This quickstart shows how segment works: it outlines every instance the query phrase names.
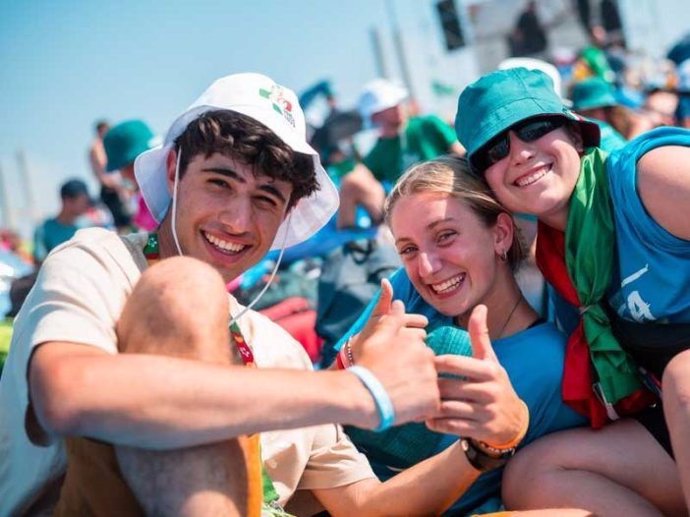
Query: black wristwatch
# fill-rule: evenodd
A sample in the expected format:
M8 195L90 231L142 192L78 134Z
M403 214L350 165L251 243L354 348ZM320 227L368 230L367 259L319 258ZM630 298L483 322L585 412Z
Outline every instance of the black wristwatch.
M507 461L515 454L515 448L500 450L489 447L485 448L475 441L475 440L464 438L460 440L461 446L466 455L469 462L474 468L480 472L487 472L500 467L504 466Z

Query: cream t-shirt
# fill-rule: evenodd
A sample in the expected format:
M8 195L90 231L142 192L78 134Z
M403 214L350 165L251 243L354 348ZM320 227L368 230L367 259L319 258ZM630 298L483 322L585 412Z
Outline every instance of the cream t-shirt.
M25 417L28 406L27 366L34 347L48 341L65 341L94 346L113 354L117 353L115 326L126 300L147 264L142 251L148 234L135 234L122 238L107 230L93 228L79 231L74 238L53 251L43 264L36 283L15 320L12 342L0 383L0 515L16 515L37 499L46 485L62 475L66 467L66 456L62 440L53 440L39 446L30 440L25 425ZM302 429L262 433L262 448L265 464L284 505L297 489L332 488L375 477L366 459L359 453L338 425L323 425ZM248 311L239 322L245 338L253 349L258 367L311 369L311 364L301 345L279 326L256 312ZM241 306L231 297L231 312L236 313Z

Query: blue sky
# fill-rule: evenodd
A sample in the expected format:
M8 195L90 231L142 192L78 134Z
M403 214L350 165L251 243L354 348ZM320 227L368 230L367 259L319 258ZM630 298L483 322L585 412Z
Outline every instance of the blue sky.
M393 5L405 40L414 81L425 85L435 78L459 88L477 76L476 59L470 46L449 56L442 47L433 0L124 0L111 2L92 0L5 0L0 18L0 168L9 196L13 219L26 236L32 228L19 177L16 152L23 150L28 164L36 202L36 216L45 216L58 208L57 187L66 178L76 176L92 182L85 151L93 133L93 121L103 117L114 123L131 118L143 118L158 134L216 78L233 72L254 71L265 73L298 92L324 78L331 80L344 107L352 106L362 85L377 75L369 31L375 26L380 29L391 74L400 76L394 64L388 10ZM627 8L629 32L635 48L657 47L663 49L687 29L687 0L620 0ZM495 31L499 22L509 25L524 0L496 0L485 3L486 10L468 29ZM455 98L446 99L437 107L445 117L454 113ZM540 7L566 8L571 0L544 0ZM456 5L468 4L469 0L456 0Z
M18 180L17 151L23 149L29 166L39 214L44 215L57 208L56 188L64 178L75 176L91 180L85 156L94 120L104 118L116 122L130 118L143 118L158 133L163 133L173 118L197 97L214 78L241 71L260 71L299 92L321 78L331 79L344 104L353 104L360 86L377 75L368 31L373 24L386 25L386 0L261 0L187 1L122 0L114 3L79 0L25 0L5 3L0 21L0 165L10 197L10 207L24 232L29 224ZM394 0L400 23L415 23L420 10L430 10L430 4L417 0Z

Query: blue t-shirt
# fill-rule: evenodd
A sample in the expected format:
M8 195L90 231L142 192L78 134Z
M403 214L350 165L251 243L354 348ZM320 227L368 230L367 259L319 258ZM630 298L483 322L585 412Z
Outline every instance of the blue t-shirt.
M528 405L530 412L530 426L521 447L546 434L559 430L585 425L587 420L562 403L561 385L566 339L551 323L543 323L494 342L493 346L498 359L507 372L517 394ZM463 496L448 510L448 515L461 515L477 511L495 511L500 503L500 487L502 470L495 470L481 475ZM417 293L402 267L390 277L395 298L404 301L407 312L423 314L429 319L428 332L441 325L452 325L452 318L440 314ZM374 307L378 295L367 307L346 335L336 345L337 350L353 334L362 329ZM384 465L372 463L376 473L383 481L396 473ZM445 435L436 452L444 450L459 438L454 435Z
M690 242L674 236L656 222L646 210L637 190L637 162L647 152L660 146L690 146L690 131L678 128L664 127L643 134L618 151L612 152L607 161L607 171L614 214L618 258L608 298L610 306L628 320L640 322L655 321L659 323L690 323ZM690 217L690 200L687 201L687 212L679 213L678 217Z
M82 226L76 224L64 225L55 218L49 218L42 223L36 230L34 234L34 257L37 262L43 261L51 250L63 243L71 239L74 235Z

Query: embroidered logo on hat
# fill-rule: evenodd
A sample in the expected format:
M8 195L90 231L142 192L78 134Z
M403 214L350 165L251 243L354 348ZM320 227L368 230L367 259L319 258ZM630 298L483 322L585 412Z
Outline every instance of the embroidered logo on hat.
M259 93L261 97L268 99L272 102L273 109L284 117L288 123L295 127L295 120L292 111L293 107L291 102L284 97L283 90L280 86L274 84L270 90L262 88L259 89Z

